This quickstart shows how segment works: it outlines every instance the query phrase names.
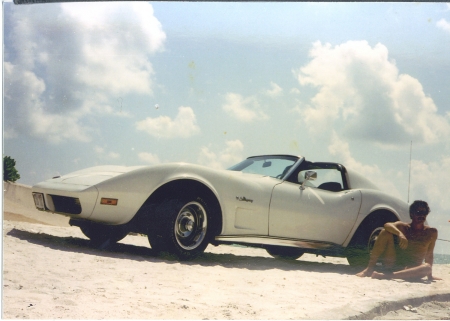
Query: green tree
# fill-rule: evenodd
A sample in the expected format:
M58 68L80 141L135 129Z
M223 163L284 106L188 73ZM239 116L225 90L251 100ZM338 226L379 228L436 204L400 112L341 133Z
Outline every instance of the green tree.
M16 164L15 160L8 156L4 156L3 159L3 180L5 181L14 182L21 178L15 166Z

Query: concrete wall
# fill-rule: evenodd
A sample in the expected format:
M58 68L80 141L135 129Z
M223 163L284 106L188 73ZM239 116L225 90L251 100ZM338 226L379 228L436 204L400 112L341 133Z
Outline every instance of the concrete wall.
M12 220L17 220L21 221L20 216L22 216L32 219L39 222L56 226L68 226L69 218L65 216L48 212L39 211L35 207L33 198L31 192L31 186L20 184L3 182L3 211L9 213L9 219L12 219L17 213L19 216Z
M3 182L3 193L4 201L8 200L14 203L18 203L26 207L35 208L34 201L31 192L31 186L15 183Z

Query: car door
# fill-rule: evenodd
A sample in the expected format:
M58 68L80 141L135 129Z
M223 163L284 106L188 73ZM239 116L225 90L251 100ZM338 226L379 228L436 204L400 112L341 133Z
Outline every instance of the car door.
M269 207L273 186L281 181L272 177L265 177L251 174L236 172L232 172L221 184L217 184L217 189L218 193L221 197L223 226L222 231L222 235L268 235L268 225Z
M333 182L325 182L329 169L325 169L318 173L318 177L323 179L316 184L306 184L302 190L301 184L287 181L274 187L271 202L269 214L269 235L275 237L328 242L339 244L343 244L355 223L361 203L361 192L358 190L341 190L336 191L323 189L317 187L329 185ZM342 181L342 186L345 186Z
M236 235L249 237L262 236L267 237L269 224L269 210L271 198L274 186L283 182L280 178L298 161L297 157L278 155L272 156L264 156L252 157L237 165L231 170L227 174L221 182L216 181L217 191L221 198L223 218L221 234L229 236Z

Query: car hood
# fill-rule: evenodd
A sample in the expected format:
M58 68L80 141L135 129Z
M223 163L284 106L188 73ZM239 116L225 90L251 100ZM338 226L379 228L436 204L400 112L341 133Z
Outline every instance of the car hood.
M96 166L98 167L93 167L74 172L69 174L51 179L50 181L54 183L75 185L92 186L109 179L122 174L144 167L142 166L127 167L123 166Z
M66 190L83 190L107 181L121 175L136 171L138 176L141 169L147 168L156 171L162 170L167 171L176 171L182 168L183 176L187 173L194 176L198 174L197 170L203 168L211 171L212 169L197 165L182 163L168 163L166 164L162 164L150 166L116 166L110 165L93 167L77 171L36 184L35 187L42 187ZM252 180L265 177L263 175L244 173L239 171L223 170L215 170L215 172L221 172L229 177L247 177Z

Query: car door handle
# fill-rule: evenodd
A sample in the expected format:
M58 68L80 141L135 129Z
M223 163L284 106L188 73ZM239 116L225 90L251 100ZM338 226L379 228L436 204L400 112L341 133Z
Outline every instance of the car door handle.
M345 194L351 193L354 191L347 191L345 192L343 193ZM353 196L351 196L351 200L354 201L355 199L355 197Z

